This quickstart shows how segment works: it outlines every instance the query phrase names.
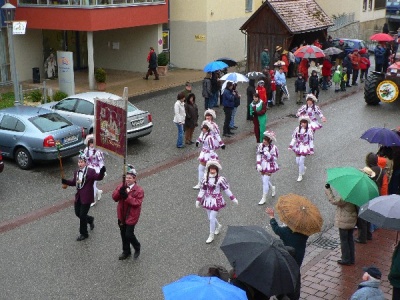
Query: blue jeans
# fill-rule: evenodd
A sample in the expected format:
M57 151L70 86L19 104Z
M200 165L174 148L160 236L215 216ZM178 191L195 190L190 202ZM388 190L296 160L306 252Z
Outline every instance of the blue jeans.
M177 127L178 131L178 134L176 146L179 148L184 146L183 143L183 124L175 123Z
M233 128L235 126L234 121L235 115L237 111L237 107L234 107L232 113L229 125L230 128Z
M213 92L211 99L210 97L209 104L210 108L212 108L218 105L218 99L219 91L218 91L214 93Z

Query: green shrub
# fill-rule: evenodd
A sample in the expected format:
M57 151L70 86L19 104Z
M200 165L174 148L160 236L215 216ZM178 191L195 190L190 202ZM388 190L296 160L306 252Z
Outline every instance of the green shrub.
M29 99L33 102L41 102L42 98L42 95L41 91L37 90L32 91L28 96L28 100Z
M59 101L67 97L69 95L61 91L57 91L53 96L51 100L52 101Z
M0 109L6 108L14 106L15 97L13 92L7 92L9 93L0 94Z
M97 68L94 73L95 79L97 83L102 83L106 82L106 78L107 76L106 71L102 68Z
M166 52L161 52L158 56L158 65L161 66L167 66L169 62L168 56Z

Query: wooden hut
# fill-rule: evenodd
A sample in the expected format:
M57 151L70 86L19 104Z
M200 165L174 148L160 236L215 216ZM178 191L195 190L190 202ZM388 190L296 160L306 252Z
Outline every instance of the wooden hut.
M260 71L261 67L260 55L264 48L268 48L270 54L272 67L273 58L276 46L282 46L284 50L290 50L297 47L305 41L305 44L311 44L318 38L321 44L327 39L327 28L333 25L332 21L329 17L314 0L266 0L260 7L241 27L240 30L247 35L247 71Z

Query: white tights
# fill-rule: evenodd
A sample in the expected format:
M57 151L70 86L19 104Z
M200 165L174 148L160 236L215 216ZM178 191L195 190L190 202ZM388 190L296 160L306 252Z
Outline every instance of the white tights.
M94 191L94 199L96 199L97 195L98 188L97 187L97 181L94 181L93 187Z
M217 217L218 211L210 210L207 209L206 211L207 211L208 218L210 222L210 233L214 233L215 231L216 225L219 225L218 221L216 217Z
M305 156L296 156L296 164L298 164L299 168L299 174L304 174L304 168Z
M266 175L262 175L263 189L263 194L268 194L269 188L272 187L272 184L270 180L270 176Z
M204 176L205 166L201 164L199 164L198 169L198 182L201 183L203 179Z

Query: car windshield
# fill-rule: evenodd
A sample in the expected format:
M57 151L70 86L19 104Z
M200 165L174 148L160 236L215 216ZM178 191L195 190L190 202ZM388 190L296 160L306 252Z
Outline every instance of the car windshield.
M49 114L45 114L33 117L29 119L31 123L35 125L41 132L48 132L60 129L66 127L73 125L67 120L58 114L54 113L47 113Z

